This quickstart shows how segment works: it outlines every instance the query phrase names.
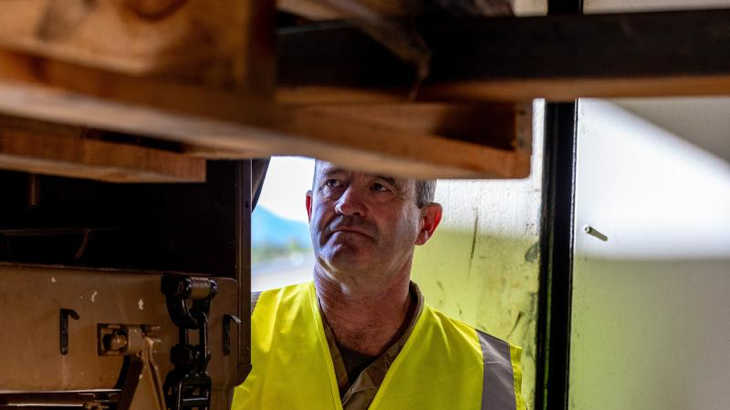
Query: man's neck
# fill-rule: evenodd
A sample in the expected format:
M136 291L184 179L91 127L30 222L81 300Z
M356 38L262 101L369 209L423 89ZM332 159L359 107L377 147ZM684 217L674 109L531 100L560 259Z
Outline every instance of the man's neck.
M333 332L338 344L348 349L372 356L380 355L401 335L408 319L409 309L412 302L409 291L410 280L409 276L410 266L404 267L403 271L393 276L386 282L374 287L372 283L351 283L336 280L323 271L322 267L316 266L314 276L318 299L326 320Z

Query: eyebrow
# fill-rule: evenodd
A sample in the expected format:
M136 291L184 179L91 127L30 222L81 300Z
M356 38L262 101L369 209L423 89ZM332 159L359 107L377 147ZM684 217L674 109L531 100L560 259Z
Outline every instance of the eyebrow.
M321 173L323 177L327 177L336 174L344 174L348 173L348 171L342 168L330 168Z
M400 186L396 180L396 179L390 176L384 175L375 175L375 178L383 180L393 186L398 187Z
M322 174L323 179L338 174L349 174L353 172L343 168L333 167L325 170ZM375 174L371 177L382 180L391 185L399 189L401 188L402 184L395 178L391 176L387 175L381 175Z

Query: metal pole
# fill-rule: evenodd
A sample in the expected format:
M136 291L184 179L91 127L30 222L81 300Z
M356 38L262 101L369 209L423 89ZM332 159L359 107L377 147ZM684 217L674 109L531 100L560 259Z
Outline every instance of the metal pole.
M238 317L240 321L238 328L238 349L237 378L236 385L241 385L251 370L251 352L250 348L251 338L250 302L251 284L251 216L252 208L251 204L252 164L251 160L236 161L236 202L235 207L236 241L236 279L238 283Z
M545 145L543 168L543 194L541 224L540 284L538 314L536 394L534 408L545 410L567 410L569 403L569 376L573 261L573 238L577 123L578 101L567 103L545 103ZM582 0L548 0L548 14L582 14Z

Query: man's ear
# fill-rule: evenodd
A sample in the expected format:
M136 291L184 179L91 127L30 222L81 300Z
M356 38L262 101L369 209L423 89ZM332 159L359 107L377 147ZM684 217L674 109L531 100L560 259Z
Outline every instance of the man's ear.
M312 195L312 191L308 190L306 194L306 206L308 217L309 222L311 222L312 212L312 199L313 201Z
M437 203L433 203L428 205L425 210L422 210L422 226L420 231L416 240L416 245L423 245L432 237L442 218L442 206Z

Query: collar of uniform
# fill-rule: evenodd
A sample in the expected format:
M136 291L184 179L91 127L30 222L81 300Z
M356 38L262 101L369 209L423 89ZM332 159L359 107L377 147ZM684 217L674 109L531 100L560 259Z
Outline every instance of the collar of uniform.
M423 310L424 298L417 285L410 281L410 295L416 302L416 306L409 322L402 335L380 356L364 369L354 381L350 381L341 353L333 333L319 306L319 310L332 359L344 410L354 410L367 409L374 398L390 367L408 340Z

